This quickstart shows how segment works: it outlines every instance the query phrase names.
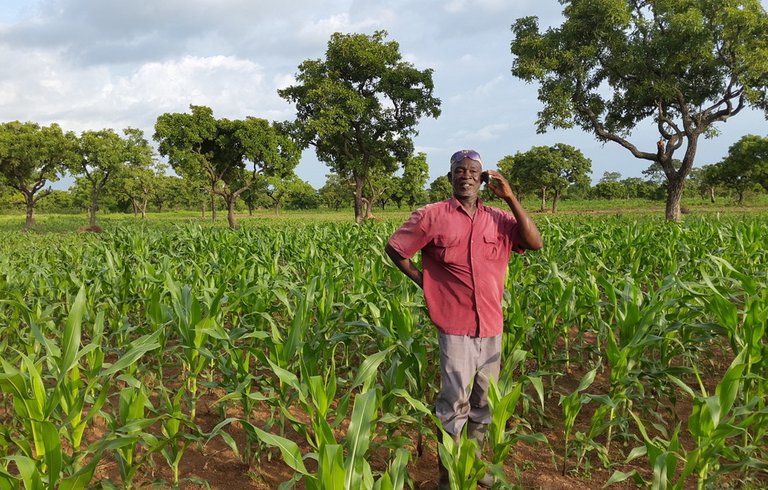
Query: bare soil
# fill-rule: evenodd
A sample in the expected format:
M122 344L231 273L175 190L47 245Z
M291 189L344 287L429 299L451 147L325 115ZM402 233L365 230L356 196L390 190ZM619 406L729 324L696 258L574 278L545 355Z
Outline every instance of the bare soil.
M571 363L570 369L554 380L554 387L545 385L545 393L550 394L545 401L545 418L541 421L529 421L534 432L541 432L549 440L549 445L518 443L511 452L506 462L505 469L508 479L516 488L531 489L559 489L576 490L601 488L615 470L627 472L636 469L648 480L652 475L645 458L639 458L630 464L622 464L629 451L641 443L623 443L616 438L609 456L613 466L607 470L591 452L586 458L587 463L575 470L576 457L569 458L567 471L563 472L563 420L559 399L560 394L573 392L587 369ZM293 472L282 460L278 450L267 448L261 454L256 465L249 467L217 436L201 447L190 446L181 461L181 489L274 489L293 476ZM436 440L425 437L425 449L420 457L416 455L416 433L409 433L412 443L412 458L408 470L415 489L430 490L437 488L437 459ZM210 432L223 417L242 417L237 408L229 407L226 414L222 414L217 402L221 394L207 393L201 399L197 408L197 422L205 432ZM714 346L703 376L708 389L712 391L731 361L727 350L718 346ZM162 489L171 485L172 474L164 459L156 454L153 464L137 480L138 484ZM686 421L691 411L691 402L684 396L679 396L676 405L666 404L661 408L676 415L681 424L681 441L685 447L691 448L692 444L685 431ZM95 481L106 477L117 483L120 479L115 461L109 456L99 463ZM588 430L592 414L595 408L593 403L582 407L573 432ZM588 392L594 394L607 393L609 388L609 371L601 370ZM246 435L244 429L235 423L227 428L240 449L246 445ZM382 470L387 464L386 450L371 454L370 464L376 470ZM263 428L270 414L263 406L251 415L251 422ZM286 426L286 436L294 440L305 454L311 450L302 436ZM97 422L88 438L95 439L101 436L107 428ZM636 488L634 482L629 480L609 487L615 489ZM695 482L691 481L685 488L695 488ZM304 486L300 480L295 487L303 490ZM295 413L300 419L305 414Z

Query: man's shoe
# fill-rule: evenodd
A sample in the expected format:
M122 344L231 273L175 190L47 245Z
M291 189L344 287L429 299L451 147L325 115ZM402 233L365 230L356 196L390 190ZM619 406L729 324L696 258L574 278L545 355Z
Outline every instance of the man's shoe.
M481 424L468 420L467 425L467 437L476 441L477 444L476 459L482 459L482 453L486 435L488 428L488 424ZM496 480L490 472L486 472L486 474L477 482L479 487L486 488L491 488Z
M450 490L450 482L448 469L444 465L440 457L439 449L437 453L438 471L439 478L438 485L438 490ZM460 440L460 436L453 435L449 434L457 444ZM438 436L442 442L442 431L438 433Z

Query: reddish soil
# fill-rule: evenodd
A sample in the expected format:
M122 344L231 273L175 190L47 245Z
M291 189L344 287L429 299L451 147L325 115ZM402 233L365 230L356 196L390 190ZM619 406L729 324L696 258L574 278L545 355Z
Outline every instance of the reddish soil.
M593 453L589 453L585 463L575 470L576 456L569 457L568 470L563 475L562 466L563 431L561 408L558 403L561 394L568 394L575 389L586 370L573 363L569 372L555 379L554 389L545 382L545 394L555 393L545 400L545 416L543 421L528 420L534 432L541 432L549 440L549 445L518 443L510 453L505 468L508 478L517 488L532 489L559 489L576 490L601 488L615 470L628 471L636 469L648 480L651 472L646 458L639 458L628 465L620 464L632 448L641 444L633 442L625 444L616 438L609 457L615 466L607 470ZM293 471L282 461L279 451L266 448L258 459L258 464L250 467L234 454L219 436L200 447L190 446L181 461L181 489L204 489L207 485L214 489L273 489L293 477ZM436 477L437 473L436 444L432 438L425 438L425 449L422 457L416 456L416 434L410 433L413 444L409 473L416 489L429 490L437 488ZM172 474L162 455L155 455L152 462L136 479L138 484L169 488ZM197 422L205 432L210 432L223 418L217 403L220 394L206 393L199 402L197 409ZM731 360L727 350L718 346L712 346L710 361L703 369L708 391L712 392ZM693 446L685 430L687 417L691 410L691 402L682 394L674 406L660 407L675 413L682 424L681 442L687 447ZM116 463L110 455L99 463L94 481L105 478L120 482ZM593 394L608 393L610 372L604 368L587 391ZM584 405L576 421L574 432L588 430L595 403ZM235 423L227 428L240 449L244 447L246 437L244 429ZM287 425L286 435L299 445L303 454L309 453L309 447L305 440ZM370 463L375 470L383 470L387 461L386 451L372 454ZM263 408L253 413L251 420L256 426L264 427L270 414ZM87 436L91 440L98 439L107 429L99 419ZM609 488L637 488L631 479ZM242 417L236 408L227 408L226 417ZM691 481L685 488L695 488L695 482ZM295 487L303 490L304 486L300 480ZM294 413L300 419L305 418L304 414ZM344 434L337 434L340 441Z

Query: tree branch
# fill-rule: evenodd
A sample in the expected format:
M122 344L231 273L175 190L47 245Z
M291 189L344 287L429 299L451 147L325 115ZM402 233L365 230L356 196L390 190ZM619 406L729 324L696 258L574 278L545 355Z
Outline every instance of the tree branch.
M583 114L588 117L593 128L598 137L607 140L615 142L631 152L636 158L652 161L657 161L657 155L654 153L650 153L641 151L634 145L625 139L608 131L598 119L592 110L587 107L581 107L577 109Z

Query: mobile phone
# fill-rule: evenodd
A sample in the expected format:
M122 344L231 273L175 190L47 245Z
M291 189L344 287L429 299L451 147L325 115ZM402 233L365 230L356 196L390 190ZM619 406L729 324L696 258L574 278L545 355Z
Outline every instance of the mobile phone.
M487 185L489 183L490 177L488 172L487 171L483 171L481 174L481 182Z

